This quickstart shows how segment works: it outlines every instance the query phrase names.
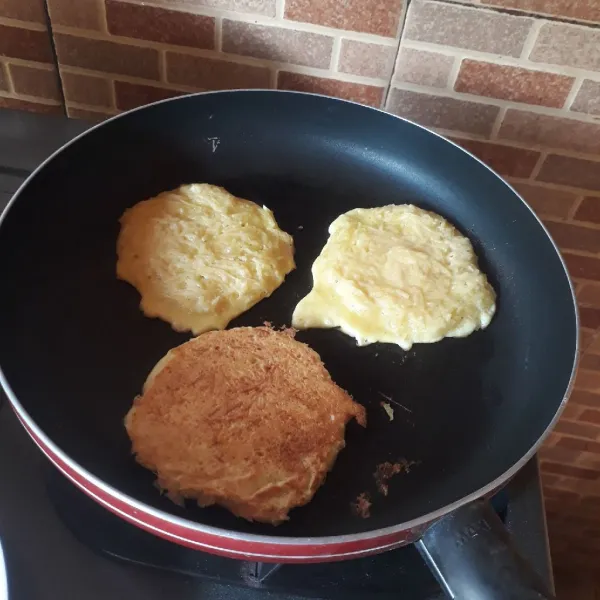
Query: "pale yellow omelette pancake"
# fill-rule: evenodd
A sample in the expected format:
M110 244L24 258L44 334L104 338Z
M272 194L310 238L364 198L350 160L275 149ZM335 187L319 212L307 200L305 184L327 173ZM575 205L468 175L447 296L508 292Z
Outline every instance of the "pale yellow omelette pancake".
M411 205L391 205L382 207L352 210L338 217L329 227L330 238L312 267L313 289L298 304L293 312L292 325L297 329L337 327L357 340L358 345L385 342L396 344L408 351L414 343L436 342L445 337L466 337L474 331L488 326L495 312L495 292L484 274L479 270L477 258L470 241L442 217Z

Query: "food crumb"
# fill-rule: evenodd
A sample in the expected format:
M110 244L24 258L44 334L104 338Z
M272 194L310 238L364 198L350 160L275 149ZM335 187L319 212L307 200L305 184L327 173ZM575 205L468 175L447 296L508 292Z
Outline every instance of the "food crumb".
M390 421L394 421L394 411L390 404L382 401L380 404L382 406L386 413Z
M376 470L373 475L377 486L377 488L382 495L387 496L389 491L388 481L396 475L402 472L409 473L412 466L417 463L414 461L407 461L406 459L402 459L395 463L385 462L377 466Z
M305 228L301 225L300 225L296 228L299 230L303 230Z
M372 504L370 500L369 494L363 491L351 505L353 512L358 516L365 519L370 517L370 508Z

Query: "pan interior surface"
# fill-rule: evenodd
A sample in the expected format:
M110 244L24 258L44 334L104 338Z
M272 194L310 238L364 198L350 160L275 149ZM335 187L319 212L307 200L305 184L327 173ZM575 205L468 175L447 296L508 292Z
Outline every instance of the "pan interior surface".
M235 531L280 536L314 537L351 534L396 525L441 508L485 486L516 463L547 429L567 392L576 354L576 311L569 282L556 249L528 207L500 178L454 145L413 124L355 104L311 95L256 91L198 95L154 105L106 123L75 141L49 161L22 189L0 227L0 265L5 293L0 296L0 368L22 407L55 444L87 470L124 493L148 505L189 520ZM172 330L167 323L141 315L138 292L115 276L118 220L125 208L160 192L190 182L210 182L272 209L281 228L294 236L297 267L280 288L230 325L289 325L295 304L311 287L310 267L326 241L329 222L348 209L409 202L443 215L471 239L483 269L498 294L497 313L489 327L466 338L415 346L408 352L387 343L358 348L353 339L335 330L309 330L297 335L319 352L335 381L367 408L368 428L350 425L335 467L311 503L292 512L290 521L278 527L249 523L219 508L178 507L155 490L153 475L134 462L122 420L151 368L167 351L190 337ZM400 460L415 461L409 472L392 478L387 498L377 492L373 475L378 464ZM362 491L372 495L371 517L364 520L352 514L351 504ZM391 422L380 403L388 401L395 412Z

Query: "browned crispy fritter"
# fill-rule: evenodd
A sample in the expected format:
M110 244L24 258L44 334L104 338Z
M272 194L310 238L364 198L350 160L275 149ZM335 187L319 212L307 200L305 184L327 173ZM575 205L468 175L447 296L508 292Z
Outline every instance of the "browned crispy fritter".
M344 443L345 425L354 417L363 427L366 423L365 409L334 383L316 351L295 340L291 331L276 331L268 327L244 327L206 333L172 350L155 368L125 419L125 423L137 461L157 474L157 483L175 501L185 498L196 499L201 506L217 504L246 519L277 524L287 519L289 510L309 502L326 477Z

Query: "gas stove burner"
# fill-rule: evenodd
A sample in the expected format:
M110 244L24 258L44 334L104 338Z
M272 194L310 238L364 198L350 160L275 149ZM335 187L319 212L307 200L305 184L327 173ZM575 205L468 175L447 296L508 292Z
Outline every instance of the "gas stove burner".
M47 467L47 487L49 495L59 516L79 541L96 551L122 561L237 586L264 590L275 593L294 593L302 596L326 600L370 598L381 600L401 597L408 589L420 589L421 598L432 599L444 598L440 588L414 547L409 546L374 556L341 562L303 565L272 564L234 560L205 553L177 545L152 535L125 522L91 500L76 488L55 469ZM502 491L494 497L492 502L501 518L505 519L508 499L506 492Z

